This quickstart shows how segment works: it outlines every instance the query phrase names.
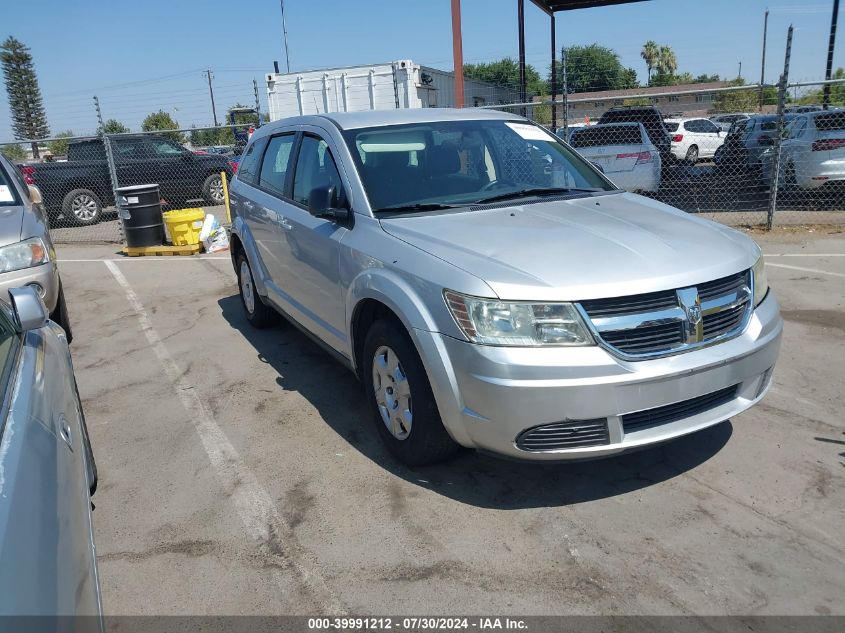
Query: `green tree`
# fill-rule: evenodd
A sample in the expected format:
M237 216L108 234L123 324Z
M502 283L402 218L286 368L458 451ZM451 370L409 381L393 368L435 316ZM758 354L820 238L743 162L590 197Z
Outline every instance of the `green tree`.
M693 79L691 83L706 83L717 82L721 80L719 74L706 75L708 74L700 74Z
M70 130L62 132L55 135L56 140L54 140L48 143L48 151L54 156L62 156L67 155L69 143L68 139L74 136L74 133Z
M179 143L184 143L184 138L181 133L172 131L179 128L178 122L173 119L169 113L162 110L150 114L142 121L142 131L169 131L162 134L162 136L169 138Z
M26 152L19 144L8 144L6 145L0 146L0 152L10 160L13 161L22 161L26 159Z
M649 40L644 44L640 54L646 63L648 83L651 84L652 71L657 65L659 57L659 48L656 42Z
M519 66L518 62L509 57L494 62L473 64L465 64L463 68L465 78L486 82L515 91L519 91ZM534 96L546 93L548 89L547 84L540 76L539 72L530 64L526 64L525 70L527 95L529 99Z
M43 104L42 97L29 48L10 35L0 46L0 61L2 65L12 122L12 128L16 139L38 139L48 137L50 133ZM32 149L34 158L39 157L37 143L33 142Z
M655 67L656 72L650 79L649 85L654 86L669 86L681 83L680 78L676 75L678 64L676 55L670 46L661 45L658 50L658 55ZM685 72L683 79L692 79L691 74Z
M716 112L751 112L756 111L759 105L760 92L758 87L749 87L749 90L733 90L718 93L714 101L713 108ZM773 87L766 87L763 92L763 104L773 104L777 103L777 89ZM727 86L742 86L746 85L745 79L738 78L726 82Z
M116 134L129 133L131 129L115 119L109 119L104 122L104 124L97 129L97 135L110 134Z
M562 55L565 60L567 75L567 89L568 93L634 88L638 86L635 69L625 68L620 61L618 54L612 49L596 44L585 46L577 46L565 47L562 51ZM558 85L562 86L563 71L561 67L559 71L559 78Z
M830 88L830 105L838 106L845 105L845 85L841 84L832 84ZM800 104L812 104L814 105L823 103L823 90L820 89L809 92L801 97L796 101ZM840 67L832 74L832 79L845 79L845 69Z

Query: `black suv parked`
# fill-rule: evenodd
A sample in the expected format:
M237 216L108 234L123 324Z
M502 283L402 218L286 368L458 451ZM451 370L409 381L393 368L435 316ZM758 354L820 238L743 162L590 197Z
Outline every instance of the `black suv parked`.
M671 164L673 157L671 153L671 139L669 133L664 124L662 115L656 107L641 106L639 107L618 107L610 109L602 115L598 122L600 124L627 122L637 122L642 123L651 141L657 148L660 153L663 165Z

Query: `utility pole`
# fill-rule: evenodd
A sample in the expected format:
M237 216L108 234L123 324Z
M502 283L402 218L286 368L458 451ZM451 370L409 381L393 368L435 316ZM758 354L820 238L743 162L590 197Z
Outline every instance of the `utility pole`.
M284 0L280 0L281 11L284 43L285 49L286 61L287 73L290 73L289 51L288 46L287 34L286 25L284 4Z
M827 58L825 80L828 81L831 79L832 67L836 33L838 13L839 9L839 0L834 0L830 31L828 53ZM830 97L830 83L825 83L823 90L823 107L826 111L829 107Z
M214 126L217 127L218 125L218 121L216 115L216 111L213 92L212 83L212 72L209 68L205 72L207 76L208 83L211 102L213 117Z
M759 111L762 111L764 103L764 90L763 86L765 82L766 45L767 41L767 29L769 13L769 9L767 8L764 15L764 25L763 36L762 57L760 85L759 100Z
M453 47L454 85L454 107L459 108L464 107L464 82L463 65L462 42L462 34L461 11L460 0L451 0L452 49Z
M742 63L743 62L739 61L739 67L738 74L738 78L741 79L742 73Z

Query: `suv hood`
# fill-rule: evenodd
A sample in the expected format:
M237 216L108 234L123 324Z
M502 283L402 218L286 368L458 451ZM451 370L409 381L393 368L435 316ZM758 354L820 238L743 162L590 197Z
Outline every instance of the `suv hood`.
M17 205L16 206L0 207L0 247L21 241L23 220L24 218L24 207Z
M750 268L760 254L760 249L750 238L736 231L638 195L621 193L568 200L521 204L495 209L381 219L381 225L386 232L485 281L498 298L509 300L573 301L635 294L683 287L715 279Z

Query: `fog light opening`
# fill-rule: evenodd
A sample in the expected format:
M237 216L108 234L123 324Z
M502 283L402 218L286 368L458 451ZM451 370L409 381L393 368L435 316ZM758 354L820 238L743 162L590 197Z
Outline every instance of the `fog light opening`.
M26 284L30 287L34 288L40 297L43 299L46 295L46 291L44 287L40 284L36 282L31 282L33 283Z

